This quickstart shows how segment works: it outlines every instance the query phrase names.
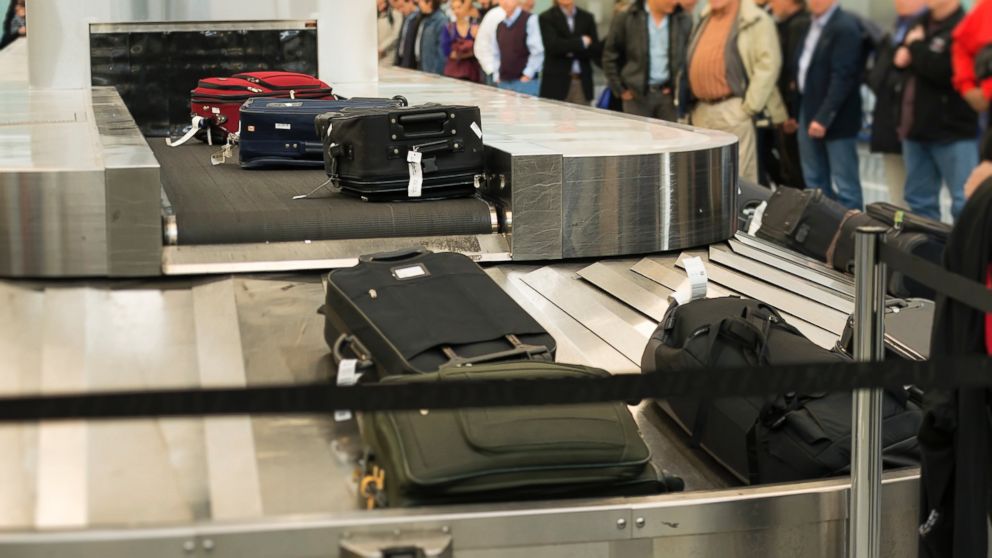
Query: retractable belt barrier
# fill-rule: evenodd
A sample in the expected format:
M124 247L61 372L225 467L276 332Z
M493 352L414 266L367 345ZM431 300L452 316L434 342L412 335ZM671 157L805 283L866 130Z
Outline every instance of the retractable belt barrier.
M427 383L335 385L329 383L222 389L165 390L42 395L0 398L0 423L46 420L116 419L251 414L328 414L338 410L377 411L577 404L599 402L629 402L689 395L722 396L774 394L794 392L814 393L851 391L856 388L914 386L926 389L992 386L992 359L980 355L922 362L898 361L701 370L622 375L593 379L563 379L489 380ZM916 280L981 311L992 312L992 294L985 287L918 258L904 254L883 245L881 254L886 263Z

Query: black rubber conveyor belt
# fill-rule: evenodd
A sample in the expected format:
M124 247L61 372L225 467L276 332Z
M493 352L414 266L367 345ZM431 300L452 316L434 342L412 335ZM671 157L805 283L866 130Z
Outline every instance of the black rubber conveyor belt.
M223 165L212 166L209 156L220 148L194 142L173 148L166 146L163 139L149 138L149 143L161 166L161 180L176 215L179 244L221 244L288 241L485 234L493 232L489 205L477 198L437 201L382 203L371 203L323 189L316 193L314 199L292 200L293 196L307 193L328 179L322 170L242 170L235 159Z

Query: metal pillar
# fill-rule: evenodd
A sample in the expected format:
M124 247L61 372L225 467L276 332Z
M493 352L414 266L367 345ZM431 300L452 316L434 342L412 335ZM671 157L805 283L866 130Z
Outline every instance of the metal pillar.
M334 85L344 83L366 83L378 81L377 11L375 3L370 0L319 0L318 47L319 78Z
M875 558L880 557L882 449L881 429L882 415L882 389L858 389L853 394L852 417L852 450L848 553L848 558ZM855 276L854 359L863 362L878 362L884 360L884 323L886 268L879 258L879 246L886 229L878 227L860 227L856 233Z

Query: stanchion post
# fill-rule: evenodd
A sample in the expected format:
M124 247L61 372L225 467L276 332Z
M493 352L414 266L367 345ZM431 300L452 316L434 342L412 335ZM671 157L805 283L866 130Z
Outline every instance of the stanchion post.
M852 436L851 489L849 503L848 558L876 558L880 557L882 450L881 428L882 418L882 389L856 389L853 395L852 416ZM886 229L879 227L860 227L855 234L855 307L853 337L854 344L853 351L855 359L862 362L881 362L884 358L884 320L886 285L886 265L880 261L880 244Z

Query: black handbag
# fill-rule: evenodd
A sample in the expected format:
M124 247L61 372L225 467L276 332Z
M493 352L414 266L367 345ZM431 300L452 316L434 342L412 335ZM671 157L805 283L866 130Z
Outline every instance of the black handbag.
M826 196L822 190L816 189L799 190L792 188L779 188L770 198L762 217L762 224L756 234L760 237L796 251L820 261L827 261L828 251L843 220L848 211L844 206Z

